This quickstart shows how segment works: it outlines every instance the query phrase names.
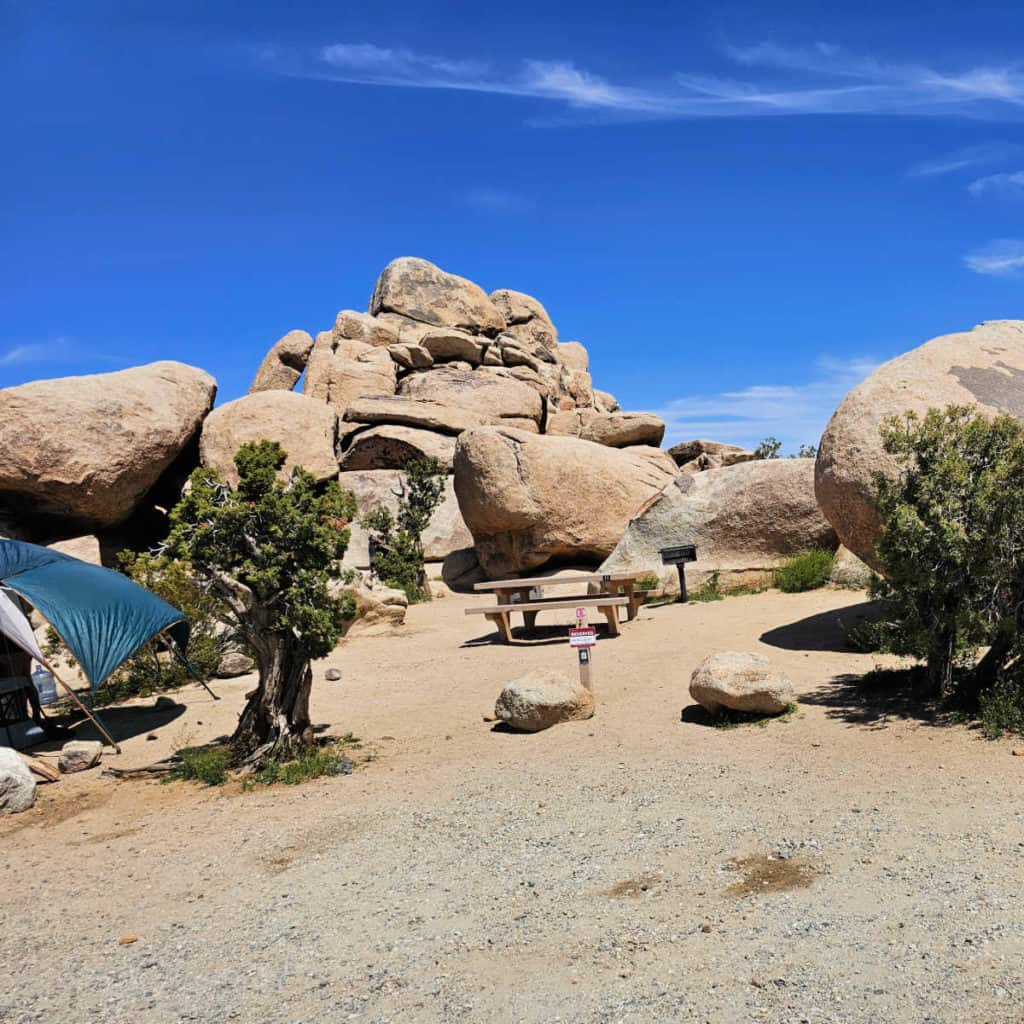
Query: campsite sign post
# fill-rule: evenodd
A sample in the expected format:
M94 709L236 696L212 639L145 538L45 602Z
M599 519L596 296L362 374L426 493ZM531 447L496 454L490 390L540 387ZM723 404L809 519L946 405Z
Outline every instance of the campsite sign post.
M596 643L596 629L586 626L586 609L579 606L576 610L576 626L569 629L570 646L577 650L581 685L592 692L591 667L591 649Z

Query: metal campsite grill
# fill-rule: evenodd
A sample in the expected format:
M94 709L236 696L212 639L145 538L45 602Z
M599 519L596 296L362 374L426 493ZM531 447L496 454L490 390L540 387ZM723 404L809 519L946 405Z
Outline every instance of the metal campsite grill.
M680 586L680 602L685 604L688 600L688 595L685 574L685 564L689 562L695 562L697 558L696 546L692 544L685 544L663 548L659 550L664 565L676 565Z

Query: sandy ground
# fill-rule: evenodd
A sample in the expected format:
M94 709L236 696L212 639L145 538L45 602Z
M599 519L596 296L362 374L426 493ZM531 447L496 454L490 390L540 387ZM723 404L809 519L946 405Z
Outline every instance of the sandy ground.
M335 733L354 732L372 756L354 774L293 787L209 790L189 783L117 782L94 770L42 788L34 810L0 821L0 1022L356 1021L563 1022L1007 1022L1024 1020L1021 771L1012 741L984 742L974 730L934 722L927 711L898 695L865 695L849 682L878 660L846 650L842 631L863 613L863 595L836 590L799 595L770 593L709 604L653 608L595 649L596 718L534 735L509 734L483 721L503 683L534 667L576 668L561 627L529 643L500 646L485 620L462 611L482 599L455 597L410 609L407 625L389 637L352 639L317 667L312 716ZM800 712L764 727L711 728L688 708L687 679L701 657L723 648L763 650L798 683ZM219 703L197 688L179 692L180 708L157 714L149 701L106 714L125 750L105 763L136 766L230 731L251 678L218 685ZM342 670L340 683L322 679L330 665Z

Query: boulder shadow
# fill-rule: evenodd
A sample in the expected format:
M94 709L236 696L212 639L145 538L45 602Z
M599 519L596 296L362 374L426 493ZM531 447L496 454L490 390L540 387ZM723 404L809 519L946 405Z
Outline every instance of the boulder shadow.
M713 727L717 724L714 716L699 704L693 704L683 708L680 714L680 721L684 724L692 724L707 727Z
M845 652L858 650L847 639L848 630L867 621L876 621L882 616L878 601L859 601L843 608L822 612L788 624L771 629L762 634L759 639L767 645L786 650L807 652L816 651Z
M912 670L871 672L864 676L845 674L836 676L828 683L813 691L802 693L799 698L801 705L817 706L823 708L827 717L857 726L880 730L897 721L910 721L929 726L947 726L957 723L956 715L934 698L923 695Z

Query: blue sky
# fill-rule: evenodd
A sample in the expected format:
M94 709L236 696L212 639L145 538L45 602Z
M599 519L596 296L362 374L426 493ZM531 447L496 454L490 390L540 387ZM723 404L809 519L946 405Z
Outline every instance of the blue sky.
M698 436L749 443L774 433L790 448L815 440L837 401L871 366L932 337L988 319L1024 317L1024 33L1018 3L893 3L868 14L861 3L637 3L606 14L592 4L242 3L25 3L0 1L0 50L7 151L0 167L5 213L0 300L0 385L172 358L202 366L218 377L221 401L244 393L265 350L289 328L325 329L340 308L365 308L375 277L391 257L417 254L491 288L512 287L544 301L563 336L588 345L597 386L615 392L625 408L658 410L670 421L670 439Z

